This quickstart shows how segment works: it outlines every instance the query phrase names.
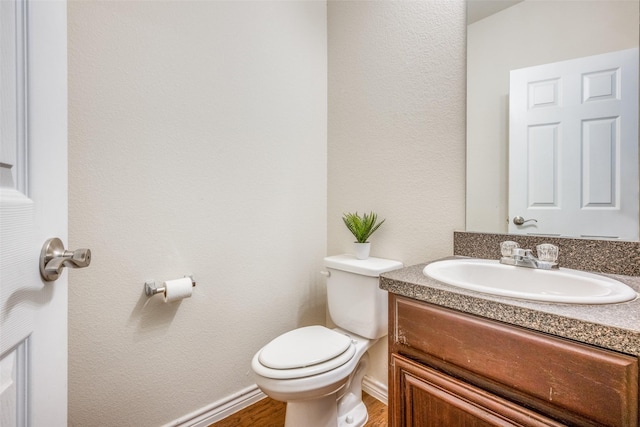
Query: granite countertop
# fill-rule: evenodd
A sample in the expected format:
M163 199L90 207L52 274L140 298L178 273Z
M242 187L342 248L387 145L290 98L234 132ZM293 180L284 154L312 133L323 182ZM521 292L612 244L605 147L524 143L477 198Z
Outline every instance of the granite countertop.
M496 296L472 291L448 285L430 278L423 274L423 269L429 263L424 263L381 274L380 279L380 288L395 294L423 301L534 330L633 355L640 356L640 298L624 303L597 305L548 303ZM605 274L601 274L625 283L640 294L640 277ZM447 258L464 258L456 256Z

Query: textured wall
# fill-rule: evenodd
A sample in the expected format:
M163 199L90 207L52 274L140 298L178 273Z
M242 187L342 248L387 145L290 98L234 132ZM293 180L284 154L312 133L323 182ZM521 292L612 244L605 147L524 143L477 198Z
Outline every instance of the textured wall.
M341 221L342 212L375 210L386 222L371 239L373 256L400 260L407 265L453 254L453 230L464 230L465 150L465 2L461 0L425 1L328 1L329 100L328 181L328 253L350 253L353 239ZM374 347L370 376L386 385L386 341Z
M376 209L388 221L373 238L373 255L397 259L410 264L452 253L452 231L464 227L464 2L447 0L406 2L328 2L329 26L324 2L69 2L70 246L90 246L94 254L93 267L70 274L69 343L69 425L160 425L250 386L249 360L259 346L283 331L324 319L324 287L317 274L323 255L349 252L351 240L339 218L344 211ZM149 278L166 279L193 272L199 284L192 298L172 306L142 296L142 283ZM386 348L376 347L371 375L386 384ZM327 39L329 44L329 93L327 97ZM327 99L330 106L329 137L326 123Z
M76 426L159 426L251 386L250 359L260 346L284 331L325 320L324 283L318 273L326 248L326 62L326 4L322 2L69 1L69 129L70 247L91 247L93 255L92 267L69 274L69 424ZM142 290L146 279L167 280L187 273L193 273L198 282L193 297L176 304L164 304L160 295L148 300Z

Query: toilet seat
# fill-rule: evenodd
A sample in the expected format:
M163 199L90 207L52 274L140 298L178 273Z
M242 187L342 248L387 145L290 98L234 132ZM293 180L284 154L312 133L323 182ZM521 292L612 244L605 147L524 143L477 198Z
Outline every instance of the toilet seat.
M256 373L269 378L278 379L291 379L317 375L339 367L351 359L355 353L355 346L350 337L322 326L311 326L293 330L282 335L273 340L257 353L252 364Z

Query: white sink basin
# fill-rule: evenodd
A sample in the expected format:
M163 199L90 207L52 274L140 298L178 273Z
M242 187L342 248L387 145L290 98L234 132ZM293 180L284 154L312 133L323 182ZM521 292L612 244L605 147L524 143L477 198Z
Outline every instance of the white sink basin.
M604 304L624 302L637 298L636 292L624 283L607 277L576 270L561 268L557 270L543 270L505 265L496 260L470 259L454 259L434 262L426 266L423 271L425 275L441 282L461 288L496 295L538 301L583 304Z

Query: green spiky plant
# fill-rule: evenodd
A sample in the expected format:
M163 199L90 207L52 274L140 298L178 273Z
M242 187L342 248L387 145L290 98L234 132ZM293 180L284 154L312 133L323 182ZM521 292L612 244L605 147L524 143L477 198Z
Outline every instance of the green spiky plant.
M368 238L384 223L385 219L383 219L379 222L377 222L377 216L374 212L368 213L370 214L365 213L361 216L357 213L347 213L343 214L343 220L346 226L356 239L356 243L367 243Z

